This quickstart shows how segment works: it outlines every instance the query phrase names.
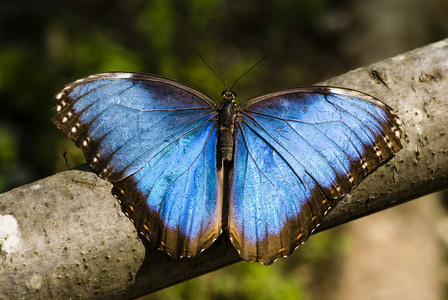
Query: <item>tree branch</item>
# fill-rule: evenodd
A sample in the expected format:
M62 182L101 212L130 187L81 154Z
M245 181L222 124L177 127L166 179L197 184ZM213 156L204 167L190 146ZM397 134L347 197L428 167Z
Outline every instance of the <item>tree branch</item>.
M70 170L15 189L0 195L0 269L1 283L0 298L18 298L27 297L51 299L72 298L132 298L155 291L241 260L233 247L224 241L215 244L195 259L175 260L149 246L144 239L139 238L132 223L123 214L116 200L111 194L110 183L101 179L85 165L74 170ZM404 124L403 149L388 163L380 167L342 200L338 206L329 214L319 229L323 230L448 187L448 163L448 102L447 98L448 84L448 39L442 41L334 78L320 84L351 88L371 94L387 103L397 111Z

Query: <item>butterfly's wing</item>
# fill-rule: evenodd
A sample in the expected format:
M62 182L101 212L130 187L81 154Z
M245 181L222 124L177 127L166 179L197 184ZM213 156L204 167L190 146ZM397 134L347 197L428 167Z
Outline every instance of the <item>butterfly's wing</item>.
M310 234L320 223L325 214L336 204L335 199L339 199L355 187L366 175L401 149L399 119L391 112L390 108L375 98L356 91L335 88L319 87L310 87L287 90L256 98L241 104L239 119L237 123L233 175L231 186L228 227L231 240L243 259L269 264L279 257L290 255L297 246L306 241Z
M120 201L123 210L134 222L138 231L147 237L153 245L176 257L195 256L210 245L220 235L222 202L220 195L220 174L216 164L217 132L215 113L216 102L195 90L174 81L152 75L137 73L124 73L116 72L90 76L72 83L56 96L58 103L55 109L57 113L52 121L75 142L83 151L87 161L99 175L113 183L113 193Z

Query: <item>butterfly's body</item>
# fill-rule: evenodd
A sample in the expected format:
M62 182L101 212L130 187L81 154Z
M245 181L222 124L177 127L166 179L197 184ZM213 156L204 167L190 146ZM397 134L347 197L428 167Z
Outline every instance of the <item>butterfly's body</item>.
M222 157L225 161L231 161L233 157L234 139L235 122L237 115L237 108L235 102L235 94L230 91L224 91L223 94L223 100L218 107L219 136L219 144L221 149Z
M223 93L223 101L219 103L207 96L178 82L150 74L117 72L94 75L75 81L57 95L56 115L52 121L83 150L87 161L100 176L112 182L112 194L119 199L123 211L135 223L136 229L149 239L154 246L177 258L196 256L211 245L224 231L244 260L269 264L281 257L290 255L294 249L305 241L339 199L355 187L367 174L386 161L401 149L399 120L387 105L368 95L351 90L327 87L307 87L286 90L262 96L237 105L234 100L235 94L228 90Z

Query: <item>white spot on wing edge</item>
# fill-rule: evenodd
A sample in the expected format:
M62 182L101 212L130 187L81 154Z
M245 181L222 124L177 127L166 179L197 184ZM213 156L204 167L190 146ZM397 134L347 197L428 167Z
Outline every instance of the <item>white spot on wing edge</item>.
M88 77L89 79L96 78L103 78L120 79L126 79L134 77L134 73L124 72L112 72L110 73L99 73Z
M117 73L115 74L114 74L116 78L132 78L133 76L133 74L131 73Z
M341 94L342 91L343 93L343 89L338 88L334 87L328 87L328 90L330 93Z
M21 234L19 228L18 222L13 215L0 215L0 251L8 254L12 254L20 249L21 239Z

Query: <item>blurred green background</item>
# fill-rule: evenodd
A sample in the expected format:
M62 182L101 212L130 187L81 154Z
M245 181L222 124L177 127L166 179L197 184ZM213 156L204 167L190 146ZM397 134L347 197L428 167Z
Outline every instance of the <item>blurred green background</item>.
M273 49L279 50L242 79L235 88L241 101L272 91L302 85L313 84L353 69L446 38L448 31L448 4L446 0L370 0L362 1L298 0L256 1L194 0L112 1L98 0L26 1L0 0L0 193L66 169L64 152L71 167L84 163L83 155L64 134L51 123L53 98L66 84L86 75L110 71L136 71L157 74L182 82L220 100L223 85L187 46L192 44L229 85L264 55ZM151 295L146 299L344 299L338 291L353 238L343 229L338 228L315 236L289 259L278 262L271 267L242 263ZM446 295L448 277L438 276L442 292L436 295Z

